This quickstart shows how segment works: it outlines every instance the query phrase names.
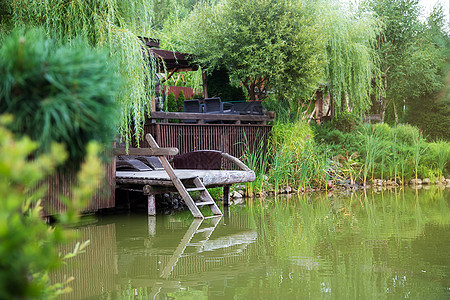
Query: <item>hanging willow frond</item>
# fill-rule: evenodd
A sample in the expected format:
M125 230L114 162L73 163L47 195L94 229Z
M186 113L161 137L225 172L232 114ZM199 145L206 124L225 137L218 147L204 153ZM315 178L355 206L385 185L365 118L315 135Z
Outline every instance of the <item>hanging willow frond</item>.
M328 65L326 69L327 79L329 83L329 92L334 99L341 99L341 97L348 97L350 108L356 113L362 113L366 111L370 108L371 102L370 96L380 97L381 91L379 64L379 59L374 48L374 44L377 34L381 30L380 25L376 19L369 15L364 15L352 14L347 10L333 6L334 8L330 10L327 20L328 41L327 48ZM334 101L337 113L341 112L341 101Z
M76 38L81 38L87 41L93 46L108 49L110 54L120 63L114 67L123 79L124 85L120 87L121 92L117 100L120 104L121 114L118 125L120 134L126 141L128 145L134 135L137 141L143 134L143 127L146 114L151 111L150 98L154 93L154 83L156 68L154 58L143 51L143 44L138 36L149 36L151 32L152 14L152 1L117 0L43 0L39 1L27 0L5 0L0 8L4 10L0 15L7 14L9 18L2 18L0 26L10 31L13 27L22 26L42 27L47 35L62 43L71 43Z

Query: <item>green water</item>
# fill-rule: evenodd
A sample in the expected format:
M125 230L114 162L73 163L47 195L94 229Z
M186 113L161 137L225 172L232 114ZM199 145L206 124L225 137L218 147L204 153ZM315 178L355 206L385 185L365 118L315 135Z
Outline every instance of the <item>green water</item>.
M222 218L196 221L187 213L151 218L142 213L100 216L90 225L81 226L79 230L84 239L91 239L91 244L87 252L78 256L54 276L60 280L65 275L74 276L73 292L61 299L401 299L450 299L450 190L433 189L427 190L404 190L395 192L343 194L315 194L253 201L226 210Z

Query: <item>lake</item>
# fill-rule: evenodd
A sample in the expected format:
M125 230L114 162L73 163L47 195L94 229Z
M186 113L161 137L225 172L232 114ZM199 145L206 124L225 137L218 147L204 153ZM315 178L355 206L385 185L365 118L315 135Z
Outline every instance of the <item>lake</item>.
M79 226L80 240L91 240L86 253L80 254L52 276L56 280L62 281L65 275L76 277L71 284L73 291L60 299L397 299L401 298L422 299L450 299L450 191L433 187L427 190L404 189L376 193L370 190L353 193L317 193L276 198L247 200L244 204L226 209L223 217L195 221L189 212L147 218L145 211L132 213L105 214L85 219L87 224ZM63 251L70 250L72 246L66 246Z

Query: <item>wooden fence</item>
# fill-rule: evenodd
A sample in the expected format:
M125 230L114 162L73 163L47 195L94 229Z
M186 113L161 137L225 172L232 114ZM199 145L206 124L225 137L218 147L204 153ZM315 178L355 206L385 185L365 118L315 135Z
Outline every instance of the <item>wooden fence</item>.
M160 147L177 147L180 154L198 150L217 150L228 153L236 157L241 158L247 149L251 151L262 142L265 148L272 126L266 124L274 119L267 116L241 115L192 114L180 113L170 113L154 112L151 119L148 119L144 128L145 134L152 133ZM60 199L61 195L69 197L73 188L75 174L61 174L48 178L48 191L44 201L44 216L49 216L62 212L65 208ZM95 211L99 209L115 207L115 162L104 164L105 176L97 192L86 211ZM167 120L176 120L183 122L184 119L194 120L198 123L170 123ZM211 120L229 124L204 124ZM140 141L140 147L149 147L146 141ZM227 164L224 168L231 168Z
M45 217L57 214L62 212L66 209L64 203L60 200L62 196L69 198L76 183L75 179L76 175L75 172L70 171L63 173L61 172L48 178L45 183L47 186L47 192L43 202L43 216ZM83 211L95 211L99 209L110 208L115 206L115 199L114 195L115 185L115 162L113 162L104 164L105 175L102 180L98 189L88 206Z
M149 133L153 135L160 147L174 147L178 148L180 154L198 150L216 150L228 153L239 158L244 154L246 149L252 151L259 143L263 143L265 149L272 126L266 124L274 119L267 116L242 115L177 113L165 113L157 112L152 114L152 118L148 119L144 128L145 134ZM196 123L182 123L185 118L190 118L187 120L196 120ZM208 120L214 120L220 124L204 124ZM144 141L140 141L141 146L146 147L150 146ZM168 120L175 120L180 123L169 123Z
M238 158L242 157L247 147L251 151L260 141L267 146L267 141L272 125L254 125L248 124L244 125L226 124L182 124L160 123L154 123L145 125L145 133L151 133L161 147L174 147L178 148L181 154L198 150L217 150L228 153ZM142 146L148 147L146 141Z

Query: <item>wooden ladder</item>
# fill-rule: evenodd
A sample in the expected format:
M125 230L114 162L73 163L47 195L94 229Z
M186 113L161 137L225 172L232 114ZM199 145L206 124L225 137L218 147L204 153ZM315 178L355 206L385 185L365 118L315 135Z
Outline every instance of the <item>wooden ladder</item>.
M194 178L194 188L186 188L180 179L176 175L172 167L164 155L156 155L160 160L165 170L169 176L175 187L181 196L184 200L186 204L195 218L199 218L203 219L205 218L198 207L208 205L215 216L221 216L222 214L221 210L220 210L206 188L198 177ZM151 134L146 134L146 139L150 147L156 149L160 147L158 145ZM189 193L193 191L201 191L201 202L194 202L194 201Z
M222 216L219 216L212 218L212 225L205 228L199 229L204 221L203 219L194 219L190 226L181 240L178 246L164 268L161 273L161 277L167 279L173 270L177 263L179 259L184 253L187 247L194 247L197 253L203 251L205 245L221 220ZM201 240L196 242L192 242L195 236L203 234Z

